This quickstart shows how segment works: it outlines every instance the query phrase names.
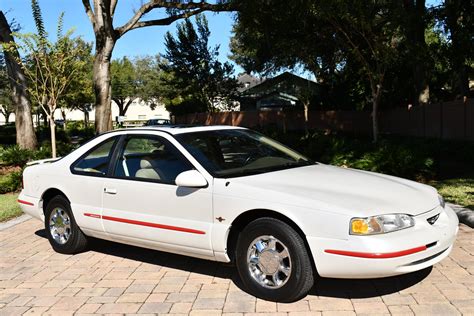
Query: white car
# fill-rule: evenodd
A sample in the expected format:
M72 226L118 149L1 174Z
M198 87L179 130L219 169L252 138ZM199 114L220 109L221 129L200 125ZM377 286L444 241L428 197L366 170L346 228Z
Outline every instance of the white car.
M207 127L149 127L108 132L95 138L61 159L37 162L26 168L23 175L24 187L18 200L24 212L44 221L48 238L55 251L68 254L84 251L89 236L154 249L223 262L235 262L241 278L250 293L265 299L284 302L294 301L302 297L312 288L316 275L335 278L369 278L391 276L419 270L436 264L451 252L458 229L458 219L452 209L445 205L434 188L408 180L370 172L336 167L315 162L271 139L249 129L221 126Z

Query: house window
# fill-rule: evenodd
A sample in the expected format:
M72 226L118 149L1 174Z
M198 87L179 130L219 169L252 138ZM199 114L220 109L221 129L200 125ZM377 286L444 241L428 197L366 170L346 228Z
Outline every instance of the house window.
M138 115L138 119L141 120L145 120L146 119L146 115Z

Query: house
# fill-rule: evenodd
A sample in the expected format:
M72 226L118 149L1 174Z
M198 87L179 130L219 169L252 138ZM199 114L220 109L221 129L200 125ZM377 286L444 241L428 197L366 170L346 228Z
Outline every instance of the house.
M278 76L264 80L256 81L247 77L248 87L241 90L238 99L241 111L256 110L280 110L302 106L304 102L317 102L321 91L320 85L315 82L288 72L284 72Z

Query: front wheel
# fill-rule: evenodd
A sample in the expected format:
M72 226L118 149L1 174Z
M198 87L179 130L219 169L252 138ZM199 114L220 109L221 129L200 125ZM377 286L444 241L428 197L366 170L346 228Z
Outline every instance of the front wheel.
M62 196L55 196L47 205L45 211L45 228L48 239L53 249L57 252L64 254L73 254L83 251L87 246L87 238L76 223L68 200Z
M272 218L260 218L247 225L239 236L236 249L236 265L243 283L252 294L263 299L282 302L291 302L299 299L307 294L313 285L314 281L312 265L303 239L291 226L279 220Z

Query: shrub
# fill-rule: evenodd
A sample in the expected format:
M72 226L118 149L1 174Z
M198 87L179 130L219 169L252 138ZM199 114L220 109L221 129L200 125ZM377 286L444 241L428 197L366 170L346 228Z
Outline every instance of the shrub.
M14 171L6 175L2 176L0 176L0 194L4 194L6 193L18 191L21 187L22 181L22 170L18 171Z
M424 140L410 140L406 138L399 138L383 139L377 144L373 144L370 139L361 139L348 135L326 135L319 132L313 133L308 136L298 133L291 132L286 134L271 133L273 137L317 161L335 165L383 173L422 181L433 178L436 174L438 166L435 162L439 160L439 154L440 140L429 143Z
M23 149L18 146L19 145L15 145L4 148L0 151L0 164L7 166L24 166L33 156L33 151L27 149Z

